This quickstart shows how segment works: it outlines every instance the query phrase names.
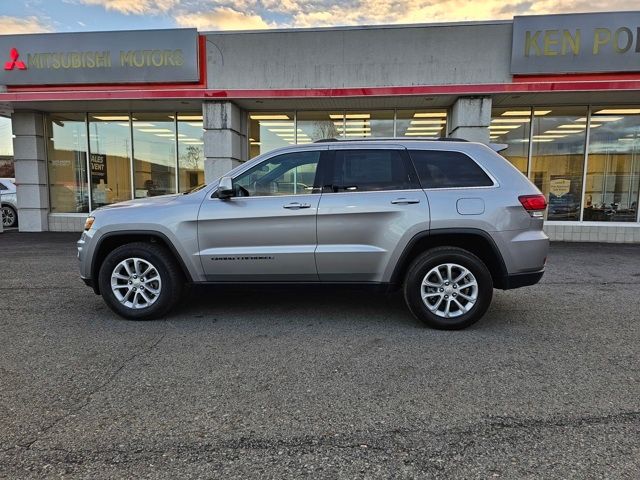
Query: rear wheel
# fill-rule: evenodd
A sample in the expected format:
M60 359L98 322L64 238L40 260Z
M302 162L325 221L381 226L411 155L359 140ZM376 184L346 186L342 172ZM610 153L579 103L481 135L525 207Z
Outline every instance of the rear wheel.
M8 205L3 205L1 208L2 223L4 228L9 228L17 226L18 220L17 213L14 208Z
M180 269L172 255L164 248L155 244L140 242L120 246L108 254L100 268L99 275L99 281L100 291L107 305L115 312L125 318L135 320L143 320L159 318L166 314L179 301L184 285L184 281Z
M493 291L493 284L491 275L485 264L476 256L465 250L453 247L441 247L429 251L420 256L413 262L406 275L404 286L405 302L414 316L432 328L452 330L464 328L478 321L485 313L491 302Z

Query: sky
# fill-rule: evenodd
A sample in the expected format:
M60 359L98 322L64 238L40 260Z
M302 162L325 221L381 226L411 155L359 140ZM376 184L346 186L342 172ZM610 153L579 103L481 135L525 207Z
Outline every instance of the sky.
M505 19L510 19L515 15L633 10L640 8L640 0L539 0L278 0L0 0L0 34L25 33L196 27L199 31L316 27L355 25L398 24Z

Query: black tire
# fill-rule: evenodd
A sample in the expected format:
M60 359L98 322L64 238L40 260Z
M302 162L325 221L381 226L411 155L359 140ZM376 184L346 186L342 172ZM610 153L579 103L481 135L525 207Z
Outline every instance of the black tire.
M157 244L141 242L137 242L120 246L109 253L101 265L98 277L100 292L109 308L122 317L132 320L150 320L159 318L165 315L179 302L184 288L185 280L179 266L170 252L165 248ZM122 261L131 258L138 258L148 262L154 266L161 280L160 292L154 302L147 307L141 308L132 308L121 303L113 292L111 286L111 277L114 270Z
M424 253L415 259L407 271L404 284L404 294L406 303L409 309L416 318L430 327L445 330L454 330L466 328L479 320L485 313L491 302L493 294L493 280L487 267L478 257L463 249L455 247L438 247ZM447 318L438 315L430 310L422 299L422 283L428 273L437 266L445 264L455 264L465 268L474 276L477 284L477 295L474 303L469 310L452 318ZM467 301L458 296L461 292L457 290L450 294L458 299L463 303ZM454 313L463 312L452 300ZM435 293L432 302L437 303L440 293ZM466 294L471 291L462 289ZM438 288L429 291L438 292ZM453 288L453 286L444 288Z
M3 223L3 227L7 228L18 227L18 215L16 210L12 206L8 205L2 205L2 210L6 210L11 213L12 220L5 224L5 219L10 217L5 216L5 212L2 212L2 216L1 220Z

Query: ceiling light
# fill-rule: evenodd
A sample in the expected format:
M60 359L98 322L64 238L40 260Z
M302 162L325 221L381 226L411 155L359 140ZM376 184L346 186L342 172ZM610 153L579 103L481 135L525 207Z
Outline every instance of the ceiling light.
M548 134L573 134L582 133L585 131L581 129L579 130L570 130L566 129L562 130L558 130L549 130L543 133Z
M367 137L372 135L369 133L346 133L345 136L350 137Z
M530 118L495 118L491 120L491 123L512 123L516 122L525 123L530 122Z
M429 136L424 134L426 133L430 133L428 132L407 132L403 135L408 136Z
M411 120L410 124L413 125L442 125L446 124L446 120L442 119L443 120L437 120L433 119L435 120Z
M640 108L619 108L617 109L605 109L597 111L596 114L608 114L617 115L636 114L640 114Z
M411 126L406 128L407 131L441 131L443 127L436 126L432 127L422 126L424 127L417 126L415 127Z
M530 115L530 110L515 110L513 111L507 111L501 114L503 116L521 116Z
M535 110L534 113L535 116L541 116L549 114L553 110Z
M439 118L446 117L446 112L416 112L414 115L415 118Z
M568 124L564 124L566 125L562 125L554 127L554 128L565 129L585 129L586 127L586 125L582 125Z
M183 144L188 145L201 145L204 143L202 142L193 141L189 141L187 142L183 142Z
M193 120L194 121L202 121L203 119L202 115L178 115L178 120L183 121ZM170 117L173 118L173 116Z
M174 137L174 134L170 133L156 133L155 136L162 137Z
M501 124L499 125L493 125L489 126L489 128L490 130L495 129L517 129L523 126L521 125L505 125Z
M552 142L555 140L551 139L546 139L534 138L532 141L535 143Z
M263 115L259 115L255 114L257 115L250 115L251 120L289 120L291 119L287 116L289 115L281 114Z
M92 118L103 121L127 121L129 120L129 116L124 115L126 116L119 115L121 116L115 115L110 115L98 116L92 116Z
M272 132L279 133L293 133L295 129L291 128L272 128L274 129L268 129Z
M187 124L193 127L198 127L202 128L203 127L203 123L201 122L188 122Z
M510 133L510 131L508 130L503 130L505 131L499 130L494 130L496 131L491 131L490 134L493 134L502 135Z
M363 113L361 114L347 114L343 116L342 114L331 114L328 116L332 119L340 119L344 118L351 119L369 119L371 115L368 113Z
M141 132L150 133L171 133L173 134L172 130L168 129L160 128L139 128L137 129Z
M254 142L256 141L249 143L252 145L256 145L258 146L262 144L259 142Z
M596 120L599 122L608 122L617 121L622 119L625 117L608 116L610 117L601 116L597 116ZM588 120L584 117L578 119L576 119L575 122L585 122Z
M533 138L536 139L550 139L563 138L567 136L568 135L534 135Z
M284 126L289 127L293 127L294 123L293 121L283 122L275 122L263 121L261 122L260 123L260 127L282 127Z

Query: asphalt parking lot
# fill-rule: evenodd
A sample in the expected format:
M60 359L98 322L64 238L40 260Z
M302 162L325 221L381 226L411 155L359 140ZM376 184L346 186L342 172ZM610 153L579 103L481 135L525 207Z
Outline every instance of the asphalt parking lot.
M535 287L496 293L487 317L471 328L456 333L424 329L408 314L399 295L387 297L357 290L279 291L195 289L181 307L164 321L134 323L117 319L78 277L73 234L25 234L10 231L0 237L0 478L277 478L637 478L640 462L640 245L553 244L543 282Z

